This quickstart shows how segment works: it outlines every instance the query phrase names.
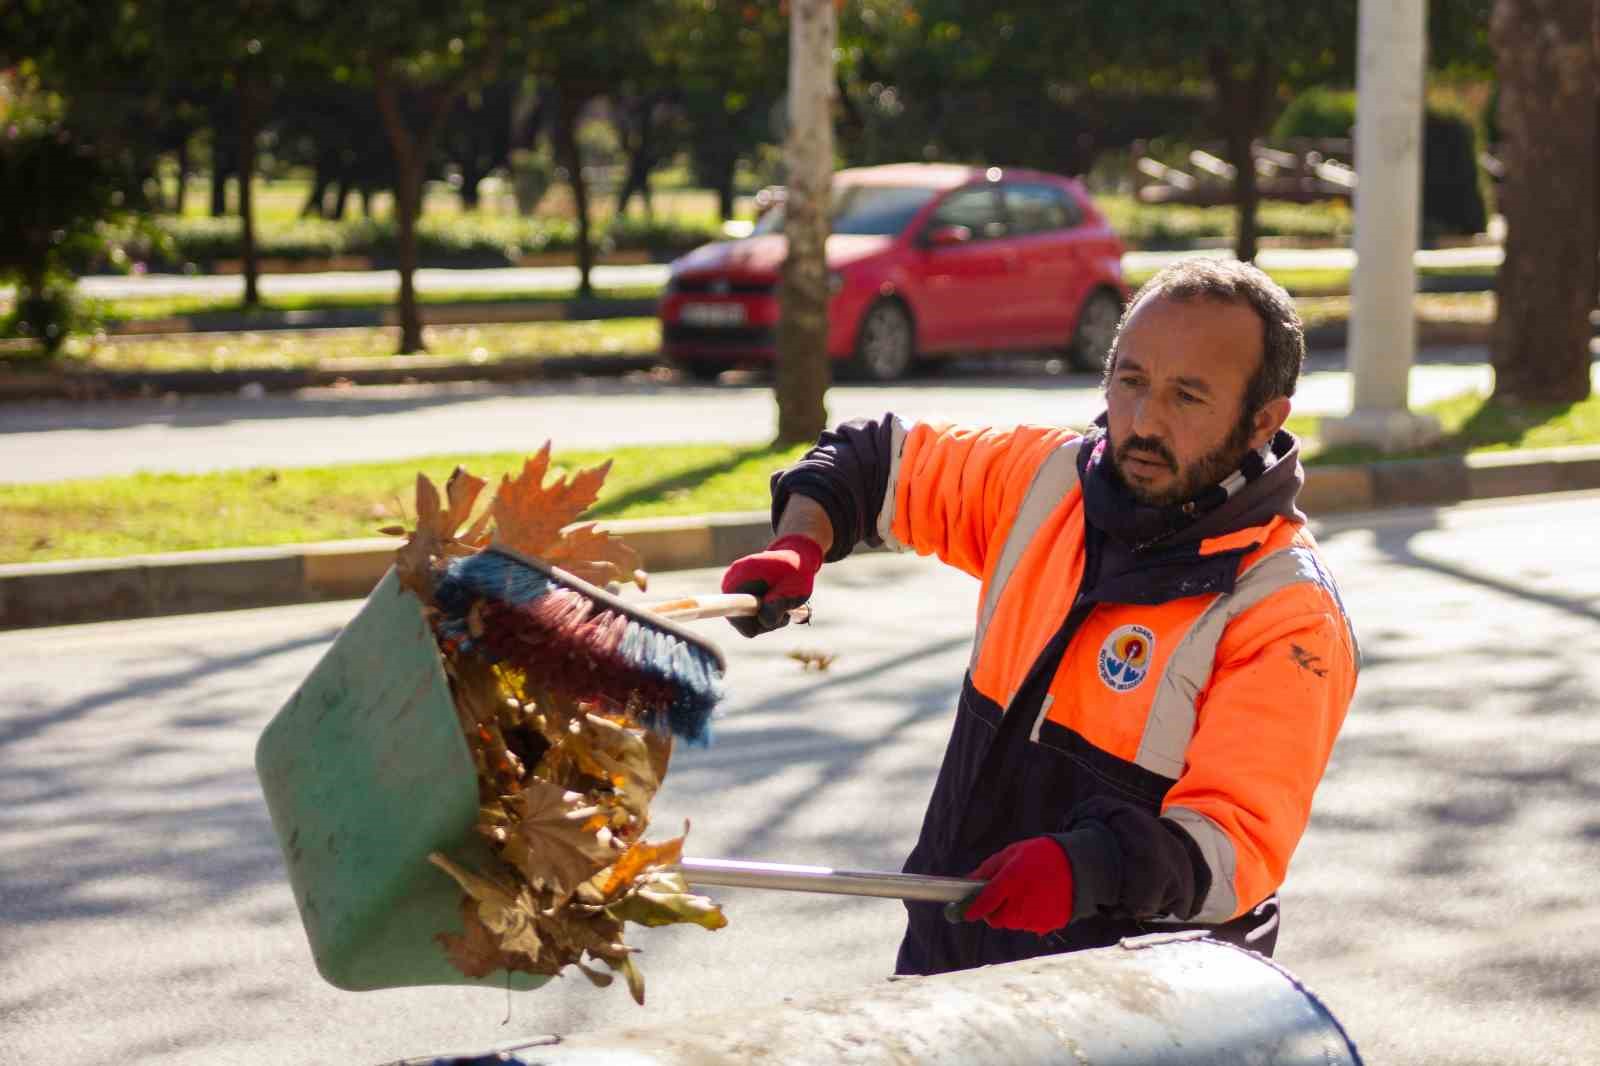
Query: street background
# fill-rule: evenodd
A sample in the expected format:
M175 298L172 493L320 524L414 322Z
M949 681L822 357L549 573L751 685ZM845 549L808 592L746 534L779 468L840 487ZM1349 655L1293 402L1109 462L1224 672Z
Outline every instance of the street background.
M345 603L0 634L9 694L0 709L0 1063L377 1063L408 1055L483 1048L516 1038L734 1010L877 982L890 972L902 916L895 902L720 889L730 928L631 931L649 987L646 1007L570 976L531 993L435 988L344 994L320 982L310 961L251 766L254 740L357 605ZM1600 910L1591 887L1600 825L1600 725L1592 696L1600 677L1600 565L1591 549L1595 494L1521 502L1355 516L1317 527L1362 643L1366 668L1286 888L1278 959L1324 998L1372 1064L1533 1066L1587 1062L1600 1042ZM679 749L653 812L654 835L669 835L689 819L691 855L895 869L912 843L946 737L970 638L977 583L931 560L873 553L824 571L813 626L746 642L716 622L710 632L730 654L730 695L709 749ZM663 575L651 591L666 594L715 586L715 570ZM808 649L838 656L826 672L806 672L787 654Z

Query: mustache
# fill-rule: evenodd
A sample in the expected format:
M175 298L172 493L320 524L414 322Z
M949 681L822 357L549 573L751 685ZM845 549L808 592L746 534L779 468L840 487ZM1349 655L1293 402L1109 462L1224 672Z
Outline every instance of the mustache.
M1170 470L1177 471L1178 463L1168 447L1159 439L1134 435L1116 447L1114 455L1119 464L1126 460L1132 453L1142 453L1144 457L1154 457L1165 463Z

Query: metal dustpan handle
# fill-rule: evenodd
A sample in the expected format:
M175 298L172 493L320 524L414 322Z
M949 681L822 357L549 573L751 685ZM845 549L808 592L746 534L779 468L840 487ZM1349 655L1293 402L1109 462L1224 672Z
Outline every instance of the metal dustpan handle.
M961 903L972 897L986 882L958 878L887 872L840 870L824 867L735 860L684 858L675 867L690 884L756 888L863 896L940 903Z

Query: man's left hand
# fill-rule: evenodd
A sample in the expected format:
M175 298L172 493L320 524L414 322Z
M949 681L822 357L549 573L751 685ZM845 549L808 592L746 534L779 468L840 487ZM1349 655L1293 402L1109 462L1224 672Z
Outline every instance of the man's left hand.
M1015 843L988 858L968 876L989 882L966 908L963 916L970 921L982 920L997 928L1029 931L1043 936L1067 925L1072 916L1073 884L1071 867L1064 850L1053 838L1040 836Z

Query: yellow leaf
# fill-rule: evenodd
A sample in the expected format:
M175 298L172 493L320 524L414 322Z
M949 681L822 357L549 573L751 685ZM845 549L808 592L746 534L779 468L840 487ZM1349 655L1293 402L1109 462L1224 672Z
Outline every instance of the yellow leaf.
M721 929L727 925L727 918L716 904L706 897L691 893L681 874L674 872L654 871L647 874L623 897L605 908L606 912L617 919L651 927L685 923L698 925L709 930Z

